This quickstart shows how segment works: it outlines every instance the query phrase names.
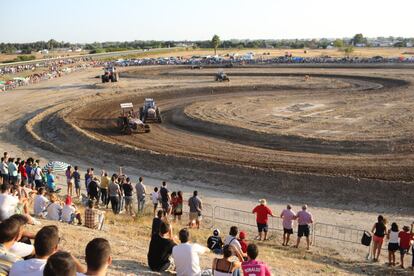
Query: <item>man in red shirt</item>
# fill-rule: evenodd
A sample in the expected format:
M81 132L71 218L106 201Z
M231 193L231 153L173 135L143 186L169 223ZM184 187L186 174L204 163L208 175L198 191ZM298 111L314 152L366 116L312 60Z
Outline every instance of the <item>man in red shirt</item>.
M274 217L274 216L271 210L266 205L266 200L264 199L260 199L259 202L260 204L255 207L252 212L252 213L256 213L256 219L258 230L259 235L255 238L258 240L262 240L262 233L264 232L264 238L263 240L267 240L268 224L268 215Z

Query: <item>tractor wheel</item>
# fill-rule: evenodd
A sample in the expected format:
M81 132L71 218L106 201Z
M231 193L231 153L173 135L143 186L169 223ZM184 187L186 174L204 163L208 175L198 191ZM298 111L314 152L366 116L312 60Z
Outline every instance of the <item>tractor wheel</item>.
M150 131L150 127L147 123L146 125L145 123L144 128L145 133L149 133Z
M114 82L118 82L118 74L114 74L113 77L112 81Z
M132 129L130 127L126 127L125 130L125 134L127 135L131 135L132 133Z
M101 77L102 83L105 83L105 75L102 75Z
M122 129L123 127L123 119L122 118L118 118L117 121L117 125L119 129Z
M143 114L144 116L143 111L143 107L140 107L139 110L139 117L142 122L143 119Z

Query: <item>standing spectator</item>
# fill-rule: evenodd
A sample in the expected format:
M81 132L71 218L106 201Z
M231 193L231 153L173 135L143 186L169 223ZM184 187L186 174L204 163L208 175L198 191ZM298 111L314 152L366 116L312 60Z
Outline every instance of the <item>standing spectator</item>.
M67 183L67 195L72 196L73 194L73 176L72 167L70 166L68 166L66 171L65 172L66 179Z
M208 238L207 242L207 246L213 253L218 254L222 254L223 252L223 242L221 236L220 238L220 233L219 229L214 229L213 231L213 235Z
M92 177L92 178L88 185L88 190L89 198L95 202L98 207L99 204L99 195L100 189L99 185L100 185L99 181L97 177Z
M108 190L110 179L107 173L108 172L102 171L101 176L101 186L100 184L101 200L102 204L108 208L109 201Z
M72 203L72 199L69 195L67 196L66 197L65 204L62 209L62 214L61 218L63 222L66 222L70 224L74 223L75 218L77 219L78 223L78 225L82 225L81 215L80 214L77 210L75 205Z
M47 213L46 218L50 220L52 220L59 221L61 218L62 207L59 202L57 197L53 192L50 196L50 204L48 205L46 209Z
M172 239L172 235L170 226L167 222L162 222L160 226L160 230L158 234L154 234L151 239L149 247L148 256L147 254L149 268L153 271L162 272L171 269L173 264L170 258L172 253L173 247L177 245Z
M256 276L271 276L271 273L269 269L265 263L256 260L257 256L258 256L259 252L257 245L253 244L249 244L247 248L247 254L248 260L242 263L241 268L242 266L243 275Z
M201 228L200 227L200 223L202 218L202 203L201 199L199 199L197 190L196 192L195 190L193 193L193 195L190 199L189 197L188 205L190 210L189 216L190 222L190 227L192 224L195 220L197 229Z
M266 200L264 199L260 199L259 201L259 205L258 205L253 209L252 213L256 213L256 219L258 231L258 235L255 240L262 240L262 234L264 231L264 236L263 240L267 240L268 226L268 217L269 215L273 217L274 217L273 213L272 213L271 209L266 206Z
M153 211L154 217L158 206L158 203L160 199L160 196L158 191L158 187L155 187L153 192L151 194L151 198L153 205Z
M386 222L386 221L382 215L378 215L377 222L373 225L372 232L374 233L373 238L373 260L374 262L378 262L384 238L387 231Z
M55 177L53 173L51 168L48 168L47 174L46 175L47 183L47 187L49 191L54 192L56 191Z
M163 182L159 192L161 198L161 202L162 208L167 215L171 214L170 213L170 208L169 204L170 200L169 190L167 188L167 184L164 180Z
M143 212L145 204L146 190L146 188L144 184L143 183L143 177L140 177L138 182L135 187L136 188L138 207L138 213Z
M45 196L46 191L45 190L42 186L40 189L39 187L38 193L35 197L34 202L34 212L35 216L42 217L44 217L49 201Z
M8 168L9 174L9 180L10 184L14 186L15 184L16 186L17 182L18 169L15 163L14 162L14 158L9 158Z
M218 276L225 276L240 275L240 271L239 270L241 266L241 261L242 263L243 259L237 261L231 260L233 255L234 255L234 247L230 245L225 245L223 248L223 258L219 259L220 258L214 258L213 261L212 267L213 275Z
M176 193L175 200L171 199L171 203L173 211L174 219L175 222L177 218L179 222L180 220L181 222L181 218L183 210L183 196L181 191L179 191Z
M80 192L81 188L80 185L80 174L78 170L78 166L76 166L75 165L74 170L73 174L72 174L75 186L75 190L77 198L80 198L81 193Z
M109 266L112 264L111 249L109 242L105 239L101 238L95 238L88 243L85 250L85 259L87 266L87 270L86 275L102 275L102 276L106 275Z
M109 196L111 202L111 206L114 214L119 214L120 209L120 198L122 195L119 184L117 178L118 178L116 174L113 174L111 178L111 181L108 188Z
M59 240L60 240L57 226L51 225L43 227L41 230L39 230L35 237L34 247L35 249L35 257L31 259L18 261L12 265L9 276L17 276L21 275L32 276L39 276L43 275L44 266L45 266L48 258L55 253L58 249Z
M283 237L283 241L282 245L284 246L288 246L290 238L290 235L293 234L293 220L294 220L296 216L295 212L291 210L292 208L290 204L288 204L286 209L283 210L280 216L282 218L283 222L283 230L284 232Z
M151 230L151 236L159 233L160 226L163 221L162 219L163 215L163 211L158 209L157 216L153 218Z
M189 244L190 234L188 229L184 228L179 231L179 238L181 243L172 249L172 254L176 268L177 275L189 275L194 276L201 275L201 270L199 262L199 255L204 253L208 251L208 248L205 247L198 244Z
M395 222L391 224L391 229L389 229L387 234L387 238L389 241L388 245L389 259L389 266L395 266L395 253L399 248L399 231L398 226Z
M103 226L104 220L104 211L100 211L94 208L94 204L92 200L88 200L88 206L85 210L85 217L84 215L85 221L85 227L89 227L88 228L101 230Z
M88 168L84 176L85 186L88 196L89 196L89 191L88 186L91 179L91 168Z
M413 239L414 241L413 227L413 223L411 226L411 232L410 229L408 226L403 226L403 230L399 232L398 236L400 240L399 239L400 258L401 264L401 268L404 268L404 258L405 254L407 254L410 248L411 242Z
M33 160L32 158L28 158L26 162L26 166L25 166L27 178L28 178L28 184L29 184L31 189L34 189L34 180L32 175L33 165Z
M244 231L240 231L239 235L239 239L238 240L241 246L241 249L244 256L247 252L247 247L248 245L246 241L246 233Z
M26 186L28 183L28 175L26 169L26 163L25 161L21 161L18 168L20 176L21 176L21 182L20 182L22 187L26 187Z
M8 184L9 182L9 173L7 161L3 156L1 159L0 170L2 179L2 183L5 184L5 183Z
M129 177L127 177L125 182L122 184L122 188L124 196L125 206L126 213L132 215L130 216L134 216L133 205L133 187L132 185Z
M0 223L0 275L8 275L9 272L13 264L17 261L22 260L20 257L10 252L10 250L17 241L20 240L22 235L21 224L17 219L10 218Z
M43 179L44 175L40 167L40 162L41 161L37 160L31 173L32 173L35 183L35 185L36 189L40 189L39 188L44 186L44 184Z
M300 243L301 237L305 236L306 238L307 246L307 250L309 250L310 246L310 241L309 237L310 233L310 227L309 225L313 223L313 218L311 213L307 211L307 205L302 205L302 210L297 213L298 225L298 235L297 242L295 247L298 248Z

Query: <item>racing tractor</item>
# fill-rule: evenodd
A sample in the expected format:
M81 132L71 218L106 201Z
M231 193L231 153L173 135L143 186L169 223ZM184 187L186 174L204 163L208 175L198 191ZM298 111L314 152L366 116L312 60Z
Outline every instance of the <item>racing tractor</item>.
M219 71L215 76L215 81L222 82L229 82L230 80L228 76L222 71Z
M155 102L154 99L150 98L146 98L144 101L144 105L140 108L140 119L145 123L150 122L154 122L161 123L162 119L159 108L157 107Z
M101 76L102 83L110 82L116 82L119 80L119 76L117 72L115 67L112 66L104 68L104 74L102 75Z
M121 113L117 120L117 125L122 134L130 135L133 133L146 133L150 132L150 126L139 119L136 112L134 112L133 105L132 103L121 103L120 105L121 109Z

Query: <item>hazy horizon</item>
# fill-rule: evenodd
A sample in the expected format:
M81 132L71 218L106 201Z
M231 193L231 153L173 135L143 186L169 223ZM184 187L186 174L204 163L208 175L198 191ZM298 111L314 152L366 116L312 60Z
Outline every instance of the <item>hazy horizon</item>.
M216 33L222 40L239 39L290 39L349 38L358 32L367 37L414 37L414 31L411 27L411 12L414 8L414 1L395 0L391 3L384 0L379 1L369 0L361 1L349 0L344 4L338 5L326 0L308 1L304 0L282 1L263 0L193 1L187 0L165 1L160 0L143 2L130 0L116 1L103 0L75 1L43 0L39 1L17 0L0 4L5 11L0 18L0 42L20 43L47 40L52 39L74 43L86 43L112 41L154 40L163 41L186 41L209 40Z

